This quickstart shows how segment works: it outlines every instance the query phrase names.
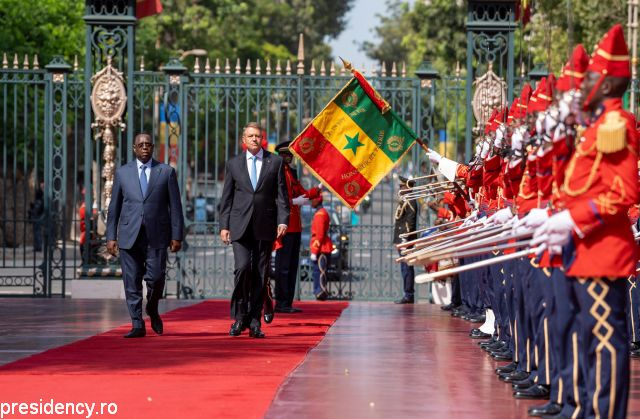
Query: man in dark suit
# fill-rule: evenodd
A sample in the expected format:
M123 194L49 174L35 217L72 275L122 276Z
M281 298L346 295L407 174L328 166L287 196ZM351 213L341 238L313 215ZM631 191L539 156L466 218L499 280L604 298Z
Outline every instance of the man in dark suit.
M145 325L142 315L142 279L147 282L147 300L146 311L150 318L152 329L158 334L163 334L163 324L158 312L158 303L163 294L168 246L172 252L180 251L183 238L184 222L180 195L175 170L170 166L152 159L153 143L150 134L142 133L136 136L134 142L134 151L136 159L121 167L116 171L107 221L107 250L115 255L119 248L127 304L132 321L132 329L124 338L144 337L146 333Z
M250 122L243 130L242 140L247 151L229 160L226 165L224 185L220 206L220 238L226 244L232 243L233 247L235 267L235 285L231 300L231 317L236 321L232 324L229 334L238 337L248 326L251 337L263 338L260 319L264 295L264 288L273 242L287 232L290 210L284 170L284 162L282 158L261 148L262 130L258 123Z

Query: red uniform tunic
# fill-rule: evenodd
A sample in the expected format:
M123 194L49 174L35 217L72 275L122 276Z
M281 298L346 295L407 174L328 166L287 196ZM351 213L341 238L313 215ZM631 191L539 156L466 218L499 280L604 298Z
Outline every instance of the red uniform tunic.
M551 198L554 178L552 172L553 155L552 150L547 150L543 156L537 156L536 175L538 191L538 208L545 208Z
M523 217L532 209L538 207L538 197L537 192L538 190L536 173L537 167L537 159L527 158L525 169L522 178L519 189L519 193L516 199L517 211L519 217Z
M333 245L329 234L330 218L326 209L320 206L314 215L312 222L311 228L310 251L313 254L318 255L321 253L331 253L333 249Z
M301 232L302 230L300 211L300 206L292 204L292 200L298 196L305 195L310 199L314 199L319 195L320 191L318 188L312 188L308 190L305 189L294 175L291 168L285 164L285 177L290 203L290 214L289 223L287 231L289 233L294 233Z
M603 101L604 109L595 122L585 130L568 165L562 192L566 206L581 235L574 234L575 249L572 262L568 266L567 275L579 277L624 277L635 274L637 258L637 249L629 223L628 212L629 208L638 202L638 177L637 170L638 148L638 136L633 115L622 109L622 99L616 98Z

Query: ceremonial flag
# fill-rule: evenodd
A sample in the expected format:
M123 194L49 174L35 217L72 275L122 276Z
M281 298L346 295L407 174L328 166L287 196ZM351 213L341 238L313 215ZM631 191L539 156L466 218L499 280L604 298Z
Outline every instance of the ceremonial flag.
M136 17L139 19L156 14L162 13L163 8L160 0L136 0Z
M516 9L515 14L516 12L515 21L521 21L523 29L530 21L532 13L531 8L531 0L518 0L516 3Z
M415 143L417 136L395 113L359 72L350 68L350 64L346 63L346 68L351 69L354 76L294 140L289 148L315 176L322 180L324 184L350 208L356 207L365 197L393 168Z

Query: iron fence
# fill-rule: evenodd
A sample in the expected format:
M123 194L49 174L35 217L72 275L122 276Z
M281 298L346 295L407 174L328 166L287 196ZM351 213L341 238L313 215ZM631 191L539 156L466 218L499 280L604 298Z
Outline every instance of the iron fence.
M104 253L105 206L101 195L104 146L87 131L88 76L75 60L72 66L58 59L41 70L32 62L20 68L6 64L0 70L0 104L2 151L0 206L0 291L10 293L24 292L33 295L65 295L65 280L117 274L117 262ZM184 299L230 295L233 282L233 260L230 248L219 242L217 206L221 192L224 162L240 151L241 128L250 120L262 123L270 146L293 138L313 118L350 78L344 72L312 68L309 74L291 74L291 65L248 63L245 68L205 64L188 70L175 61L160 71L147 71L142 66L128 83L132 125L118 135L117 166L132 158L128 138L139 132L150 132L156 140L156 158L177 168L183 200L187 230L184 250L170 258L168 276L178 284L167 291ZM400 294L401 283L391 243L397 184L392 174L375 189L366 205L352 213L331 196L327 205L334 209L340 224L331 227L347 238L344 256L328 287L336 298L390 299ZM464 148L464 81L457 76L424 81L397 71L395 64L389 74L380 69L366 76L392 107L420 136L432 142L441 142L449 158L460 159ZM414 176L431 170L420 149L416 146L394 172ZM301 265L299 293L301 298L312 297L308 266ZM33 204L40 184L43 190L43 211L30 217L29 204ZM318 182L298 164L301 180L310 187ZM37 250L33 232L42 228L42 251ZM424 207L420 219L425 223L428 215ZM302 260L305 260L307 243L303 243Z

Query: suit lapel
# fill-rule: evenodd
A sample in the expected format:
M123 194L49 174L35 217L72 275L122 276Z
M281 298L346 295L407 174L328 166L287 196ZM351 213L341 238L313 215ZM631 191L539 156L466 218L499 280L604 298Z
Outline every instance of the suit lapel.
M128 168L131 172L131 179L136 182L135 183L135 188L138 192L140 199L143 200L142 192L140 184L140 179L138 170L137 159L134 159L134 160L127 164Z
M256 187L256 191L259 189L266 175L266 173L270 166L271 158L271 153L265 150L263 150L263 158L261 170L258 179Z
M247 154L245 150L240 156L240 160L241 172L242 173L241 178L246 180L245 181L246 185L251 189L253 189L250 178L248 170Z
M144 195L144 201L151 193L153 188L156 184L159 177L162 171L162 167L157 160L152 160L152 165L150 170L151 170L149 182L147 188L147 192L145 197Z

